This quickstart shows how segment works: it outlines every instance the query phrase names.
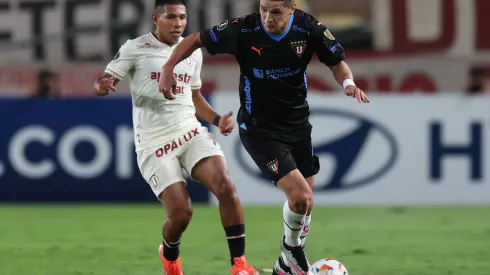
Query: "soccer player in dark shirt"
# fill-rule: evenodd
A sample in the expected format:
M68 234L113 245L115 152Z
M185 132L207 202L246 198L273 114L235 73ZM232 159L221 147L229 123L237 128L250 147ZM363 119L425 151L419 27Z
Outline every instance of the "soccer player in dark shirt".
M280 243L282 253L274 265L274 274L286 274L301 275L308 274L310 266L304 251L304 242L309 231L313 201L313 192L314 176L319 172L319 162L313 151L311 140L312 127L309 121L309 108L307 100L307 89L306 70L315 52L321 62L330 68L337 82L344 87L345 94L354 98L360 103L368 103L369 100L363 91L356 87L351 70L344 61L344 50L327 29L311 15L297 9L294 0L260 0L260 13L255 13L239 18L228 20L207 30L189 35L178 45L169 59L163 67L159 85L165 97L170 100L175 98L173 88L175 81L173 73L174 67L198 48L205 47L210 54L228 53L234 55L240 67L240 99L241 105L238 115L239 132L242 143L254 161L268 179L284 191L288 199L283 208L285 234ZM216 121L221 117L217 113Z

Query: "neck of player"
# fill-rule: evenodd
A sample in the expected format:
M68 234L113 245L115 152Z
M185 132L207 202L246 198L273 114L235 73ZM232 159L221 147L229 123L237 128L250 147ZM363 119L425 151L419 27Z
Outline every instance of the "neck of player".
M157 30L153 32L153 34L157 39L159 41L171 47L177 44L178 42L178 38L177 40L173 39L168 39L163 36L164 35L159 34L159 31Z

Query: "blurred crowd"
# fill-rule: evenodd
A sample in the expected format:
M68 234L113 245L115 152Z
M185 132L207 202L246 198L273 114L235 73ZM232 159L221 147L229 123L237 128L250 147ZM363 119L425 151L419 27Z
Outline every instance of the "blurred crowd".
M394 36L393 9L397 0L296 0L298 8L310 13L326 26L346 50L350 65L354 68L360 84L364 82L364 87L377 92L397 91L395 92L419 91L431 93L437 91L464 91L470 95L490 93L490 62L481 64L474 62L481 60L470 51L477 50L479 46L466 46L465 53L453 56L447 52L427 58L424 46L415 51L393 57L387 56L374 66L370 66L369 62L378 62L376 55L382 51L384 55L392 49L380 48L380 36ZM3 88L0 92L0 96L11 96L16 94L33 98L54 98L74 96L88 96L88 84L117 51L118 46L128 37L120 35L120 23L112 18L98 22L100 29L77 31L62 28L56 39L44 38L33 41L16 40L19 35L10 35L16 39L0 45L10 52L0 57L0 84ZM188 0L189 25L187 33L204 29L220 22L225 18L230 18L259 10L259 0ZM232 75L224 79L209 74L204 76L211 84L204 84L211 90L230 90ZM437 20L422 24L414 16L411 33L415 30L424 34L425 29L433 29L436 37L438 28L446 28L446 25L437 26ZM318 91L332 91L332 83L318 76L310 82ZM443 50L462 45L457 39L467 39L467 34L457 30L458 26L453 26L452 45L445 45ZM42 21L47 15L36 18L44 23L44 35L59 27L54 19ZM412 16L409 6L419 5L417 13L424 7L419 1L405 0L406 17ZM152 28L151 22L142 19L139 25L135 28L137 35ZM64 0L55 0L60 20L67 16ZM39 49L43 49L43 58L34 57L32 61L37 66L31 66L29 57L21 60L17 58L28 56ZM147 6L139 18L148 18L153 0L134 0L144 2ZM101 2L99 11L111 12L116 2ZM34 30L24 30L31 23L27 21L17 27L19 34L27 34ZM83 67L77 65L80 60L88 61L91 54L96 54L98 59ZM379 19L385 13L387 26L380 28ZM433 1L444 3L453 2L470 3L464 0ZM85 28L86 24L79 15L75 21ZM490 7L483 1L473 1L485 7ZM385 44L394 45L395 36ZM353 52L362 54L362 58L353 57ZM124 15L118 18L128 20L132 16ZM75 50L65 50L68 44L73 46ZM405 61L414 65L405 68ZM214 68L206 61L206 65L219 70L217 64ZM490 42L478 37L484 44ZM379 11L380 7L386 7L386 11ZM434 9L434 4L426 6ZM448 8L439 3L440 8ZM480 7L475 6L475 13ZM409 29L408 22L404 28ZM419 42L414 40L412 46ZM392 6L390 12L388 3ZM80 4L81 9L87 9ZM403 45L403 40L397 45ZM467 42L471 45L476 42ZM367 56L371 59L362 59Z

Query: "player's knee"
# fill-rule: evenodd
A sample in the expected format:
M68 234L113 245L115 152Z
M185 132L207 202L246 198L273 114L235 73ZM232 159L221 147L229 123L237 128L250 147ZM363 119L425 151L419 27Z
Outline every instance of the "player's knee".
M235 187L232 182L230 175L227 173L221 173L219 177L217 177L216 182L216 188L214 188L214 193L217 199L221 202L234 202L238 200L238 196Z
M183 232L187 227L192 219L193 211L191 207L183 207L171 215L171 219L175 226L179 228L179 231Z
M303 213L307 212L312 204L313 198L313 194L311 190L312 189L306 189L302 190L298 190L298 192L294 192L290 197L289 200L294 209L291 210L293 210L297 213Z

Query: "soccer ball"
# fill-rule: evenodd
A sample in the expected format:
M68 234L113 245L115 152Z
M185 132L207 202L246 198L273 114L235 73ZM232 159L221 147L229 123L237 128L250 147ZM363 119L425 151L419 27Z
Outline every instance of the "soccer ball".
M316 262L311 265L311 270L310 270L312 275L348 275L348 272L344 265L338 261L330 258L326 258L328 259L322 259Z

